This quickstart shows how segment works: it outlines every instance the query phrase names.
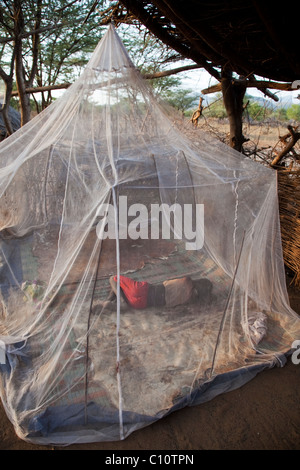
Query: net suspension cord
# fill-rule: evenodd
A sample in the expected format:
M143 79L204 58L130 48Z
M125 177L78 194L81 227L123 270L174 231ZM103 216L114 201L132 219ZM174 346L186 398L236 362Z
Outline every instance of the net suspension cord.
M218 334L215 348L213 356L211 369L210 372L210 379L212 376L213 372L215 363L216 355L220 340L227 311L232 292L236 277L240 261L244 243L245 237L245 230L243 234L240 250L234 273L230 289L228 295L224 310L221 321Z
M123 440L124 438L123 421L122 398L121 376L120 373L120 346L119 342L120 322L120 252L119 241L118 218L118 208L115 187L113 187L112 190L114 210L115 224L116 251L117 275L117 321L116 334L117 362L116 366L117 376L117 381L119 397L119 417L120 435L120 439Z

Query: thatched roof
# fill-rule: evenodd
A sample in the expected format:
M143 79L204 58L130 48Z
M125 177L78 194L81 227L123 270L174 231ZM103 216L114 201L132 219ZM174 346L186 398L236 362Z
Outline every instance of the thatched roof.
M299 39L298 19L295 0L284 5L268 0L261 1L255 0L232 0L228 1L210 0L182 0L174 2L170 0L120 0L121 4L153 33L165 43L169 45L185 57L193 60L204 67L216 78L220 77L220 67L224 67L243 76L250 77L254 74L269 79L278 81L289 82L300 80Z

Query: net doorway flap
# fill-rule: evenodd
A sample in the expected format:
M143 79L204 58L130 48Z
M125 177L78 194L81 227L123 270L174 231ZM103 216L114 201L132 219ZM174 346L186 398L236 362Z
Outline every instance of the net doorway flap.
M114 28L110 25L82 75L57 101L2 143L0 149L0 285L1 289L0 336L0 369L1 397L8 416L21 439L40 444L67 444L82 442L118 440L183 406L200 404L221 393L240 386L265 368L282 365L300 331L298 317L289 307L282 256L275 172L244 158L232 149L203 135L197 148L170 121L130 60Z

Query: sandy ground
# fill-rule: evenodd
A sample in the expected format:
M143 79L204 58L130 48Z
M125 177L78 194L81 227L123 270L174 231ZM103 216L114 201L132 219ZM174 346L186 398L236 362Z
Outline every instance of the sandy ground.
M300 450L300 365L294 365L289 357L286 365L282 368L274 368L261 372L251 381L239 389L219 396L211 401L201 405L180 410L146 428L135 432L122 442L82 444L53 449L57 450L93 450L114 451L133 450L137 451L146 450L232 450ZM53 447L37 446L23 441L17 436L1 405L0 410L0 450L49 450ZM290 303L294 310L300 315L300 291L289 287Z

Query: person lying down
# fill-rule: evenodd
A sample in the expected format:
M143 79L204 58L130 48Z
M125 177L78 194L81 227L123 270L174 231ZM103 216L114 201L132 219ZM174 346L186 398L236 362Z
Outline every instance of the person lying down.
M179 305L194 304L208 304L211 298L212 284L207 278L193 280L188 276L177 279L167 280L160 284L152 284L146 281L136 281L130 278L120 275L120 307L122 310L130 308L139 310L151 307L175 307ZM116 308L117 288L117 276L111 276L110 279L111 292L108 300L102 303L102 307Z

